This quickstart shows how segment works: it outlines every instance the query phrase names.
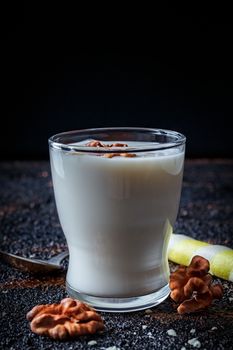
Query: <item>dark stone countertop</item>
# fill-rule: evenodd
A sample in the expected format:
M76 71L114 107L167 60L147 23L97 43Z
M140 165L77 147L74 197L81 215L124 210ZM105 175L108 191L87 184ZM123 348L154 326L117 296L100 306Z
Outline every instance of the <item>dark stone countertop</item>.
M30 331L25 315L35 304L57 302L67 295L64 286L64 275L49 277L33 277L0 263L0 349L54 349L104 349L114 346L121 349L183 349L195 349L187 341L197 336L201 344L201 349L233 349L233 282L222 281L224 288L224 297L207 310L196 314L181 316L177 314L174 304L169 298L157 307L153 308L151 314L147 314L143 311L124 314L102 314L105 320L106 328L102 334L91 336L84 336L72 341L58 342L45 337L38 336ZM47 162L2 162L0 166L0 229L1 238L0 249L24 256L47 258L62 251L66 248L66 243L57 217L53 195L49 166ZM182 197L179 215L175 229L175 233L181 233L216 244L225 244L233 249L233 160L186 160ZM174 329L178 337L173 337L166 334L168 329ZM97 344L93 346L88 345L89 340L96 340Z

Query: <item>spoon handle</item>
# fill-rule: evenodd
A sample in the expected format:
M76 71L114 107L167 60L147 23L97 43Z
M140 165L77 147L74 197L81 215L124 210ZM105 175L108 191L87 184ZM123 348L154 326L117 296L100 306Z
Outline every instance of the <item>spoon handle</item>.
M56 265L60 265L60 264L62 261L63 260L69 255L69 252L67 251L65 251L53 257L46 261L49 263L55 264Z

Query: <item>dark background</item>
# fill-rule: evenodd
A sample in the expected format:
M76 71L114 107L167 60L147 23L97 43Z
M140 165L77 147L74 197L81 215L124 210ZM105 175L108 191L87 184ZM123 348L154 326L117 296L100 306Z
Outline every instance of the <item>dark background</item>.
M5 30L2 56L4 63L2 67L4 92L3 104L7 104L2 119L1 138L2 136L1 159L42 159L48 157L47 138L58 132L82 128L108 126L140 126L172 129L184 133L187 137L187 156L192 157L231 157L233 153L232 130L230 123L233 114L232 99L232 19L227 17L228 9L224 8L222 14L217 8L215 13L201 9L189 11L183 14L176 8L167 8L162 11L147 9L146 15L131 13L127 16L121 7L119 16L115 10L103 9L101 18L92 7L92 14L68 5L55 5L48 8L48 3L24 3L24 7L11 6L5 14L7 19Z

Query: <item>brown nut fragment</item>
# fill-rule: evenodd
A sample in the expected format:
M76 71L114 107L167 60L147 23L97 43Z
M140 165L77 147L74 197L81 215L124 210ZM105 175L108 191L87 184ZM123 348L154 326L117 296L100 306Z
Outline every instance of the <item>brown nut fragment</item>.
M124 143L117 143L109 144L105 144L102 142L95 140L89 142L85 145L88 147L110 147L108 148L115 147L128 147L128 145Z
M42 335L61 340L76 337L82 335L93 334L104 329L104 324L100 315L93 309L86 304L77 300L69 298L61 300L60 304L48 304L35 306L32 310L27 313L27 319L30 323L31 330L38 335Z
M136 157L136 154L130 153L120 153L121 158L122 157L127 157L125 158L129 157L128 158Z
M196 277L191 277L188 281L184 287L184 294L186 299L192 297L193 293L195 292L198 294L203 294L209 291L209 287L207 283L200 278Z
M107 153L103 155L104 158L108 158L119 157L127 157L129 158L136 157L136 154L130 153Z
M123 143L115 143L111 145L109 146L111 147L128 147L128 145Z
M200 256L197 255L192 258L192 259L189 266L187 268L187 274L191 277L200 277L205 276L208 272L210 267L209 265L209 261L206 259Z
M112 158L118 156L120 156L120 154L116 153L106 153L102 156L105 158Z
M213 280L212 276L208 273L209 274L204 275L206 276L201 277L201 279L206 285L211 286L211 284Z
M213 299L220 299L223 294L223 287L219 284L212 285L212 276L208 274L209 268L209 261L204 258L200 256L195 256L188 267L180 266L176 271L172 273L170 277L170 281L169 285L171 290L170 297L176 302L182 303L178 306L177 310L179 314L194 312L205 308L212 304Z
M103 147L109 148L116 147L128 147L128 145L124 143L117 143L109 144L105 144L99 141L93 140L86 144L86 146L91 147L98 147L96 148ZM107 153L102 156L105 158L111 158L119 156L120 157L127 157L129 158L136 157L136 154L128 153Z
M110 146L106 145L103 143L99 141L94 140L89 142L86 144L86 146L91 147L108 147Z
M212 294L214 300L215 299L221 299L223 295L223 289L222 285L218 284L210 286L210 290Z
M170 295L172 299L176 302L181 302L185 299L184 292L184 287L188 281L188 277L186 273L186 267L184 266L179 266L179 267L176 271L172 273L170 277L169 286L171 290L171 294Z
M203 309L206 308L211 305L212 301L212 297L210 292L208 290L207 292L203 294L197 295L196 296L186 300L179 305L177 309L178 313L181 314L185 314L195 312Z

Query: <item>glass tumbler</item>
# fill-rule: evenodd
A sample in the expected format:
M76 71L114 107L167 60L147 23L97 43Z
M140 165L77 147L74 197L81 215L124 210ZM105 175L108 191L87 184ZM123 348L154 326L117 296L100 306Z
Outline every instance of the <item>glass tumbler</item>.
M61 225L67 241L69 252L69 263L66 281L67 292L70 296L86 302L98 310L112 312L128 312L152 307L163 301L169 294L168 280L169 272L167 253L168 242L177 216L179 205L182 183L185 146L185 137L178 132L160 129L138 128L101 128L74 131L57 134L49 139L50 156L53 184L57 209Z

